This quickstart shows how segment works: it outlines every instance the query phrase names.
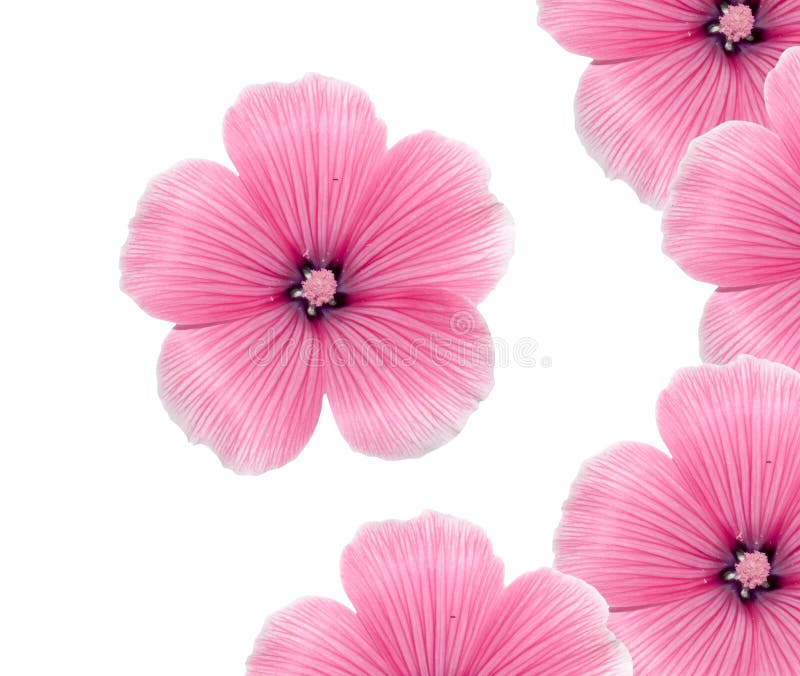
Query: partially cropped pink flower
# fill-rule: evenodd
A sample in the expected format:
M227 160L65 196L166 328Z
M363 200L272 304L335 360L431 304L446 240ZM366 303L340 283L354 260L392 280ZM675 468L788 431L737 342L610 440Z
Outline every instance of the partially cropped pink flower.
M768 118L767 127L743 122L728 122L695 141L683 162L664 217L664 250L690 275L719 286L706 306L701 328L701 349L704 360L723 363L744 352L800 368L800 116L800 47L787 50L766 80L765 96Z
M763 122L766 118L762 94L764 78L786 48L800 43L800 0L737 0L722 2L712 0L540 0L540 22L566 49L595 59L583 75L576 98L576 127L590 155L598 161L612 178L619 177L631 184L643 201L659 207L665 203L669 186L690 141L723 121L736 119ZM731 174L720 179L740 176L740 168L732 157Z
M304 598L269 618L248 661L247 676L591 676L631 674L630 659L626 650L606 628L607 607L597 592L581 581L546 568L522 575L504 589L502 561L493 555L490 542L480 529L464 521L436 513L428 513L408 522L391 521L364 526L343 553L341 568L342 583L355 611L331 599Z
M342 433L355 449L386 458L418 456L454 437L493 384L490 334L475 308L503 274L511 249L511 223L508 213L487 190L489 172L478 156L465 146L427 131L408 137L387 150L385 128L364 93L348 84L310 75L290 85L273 84L246 89L224 119L224 142L237 173L211 161L189 160L153 180L141 201L122 255L122 287L149 313L177 324L164 343L158 368L160 393L168 411L194 441L211 445L227 467L252 474L282 465L297 455L313 433L325 394Z
M557 568L594 584L611 606L609 627L630 649L636 674L655 676L717 675L746 676L791 676L800 669L800 384L800 374L776 363L743 357L725 366L706 366L681 370L662 394L657 405L657 425L671 456L642 443L620 443L585 464L567 501L555 543Z

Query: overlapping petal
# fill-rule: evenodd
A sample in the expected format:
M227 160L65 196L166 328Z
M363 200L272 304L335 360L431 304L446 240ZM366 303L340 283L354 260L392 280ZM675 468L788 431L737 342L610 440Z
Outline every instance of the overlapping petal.
M224 130L225 147L264 219L285 234L286 246L299 257L304 256L318 265L340 257L342 240L353 225L353 213L360 201L376 164L386 152L386 133L384 124L376 118L372 104L365 93L349 84L315 75L310 75L297 82L286 85L276 83L247 88L226 115Z
M343 435L354 448L363 452L387 458L416 456L438 447L459 432L470 414L487 395L493 384L493 349L490 335L478 311L465 299L437 289L398 289L360 295L352 304L336 310L336 316L323 323L322 329L326 339L327 393L335 419Z
M479 650L479 657L468 673L483 676L491 676L499 674L521 676L556 674L560 676L602 676L631 674L630 657L624 646L606 627L608 612L606 603L594 589L580 580L549 569L541 569L521 576L504 589L488 624L488 632Z
M737 594L730 588L711 585L702 593L693 593L672 602L619 613L612 612L609 619L609 627L628 649L633 659L634 674L645 676L685 676L689 674L787 674L792 673L787 671L764 671L758 631L754 631L752 620L748 613L743 611Z
M429 287L462 295L474 303L481 301L502 276L511 253L512 225L510 215L488 190L489 172L481 158L469 147L430 132L426 132L405 138L392 147L376 169L375 179L358 211L354 231L348 245L350 252L342 288L360 292L389 287Z
M714 579L719 571L718 561L731 552L722 545L718 532L710 528L696 501L687 493L672 462L666 454L644 444L626 443L617 445L586 463L572 488L555 541L556 565L558 569L587 581L600 591L612 607L633 607L677 600L702 591L705 577Z
M619 62L595 62L588 67L581 80L576 99L576 126L589 154L599 162L609 176L622 178L632 185L642 200L655 206L663 206L680 161L692 139L728 119L736 119L764 122L766 115L762 91L764 78L778 56L764 50L749 49L731 60L714 40L705 40L673 49L663 54Z
M183 324L210 323L248 317L262 310L270 303L270 297L285 292L285 279L292 270L292 260L279 245L280 236L258 215L241 181L228 169L209 161L194 160L185 162L153 180L140 201L137 212L130 224L130 234L121 256L122 288L136 300L143 309L157 317Z
M545 676L556 673L565 676L623 676L631 674L630 657L622 644L606 629L607 607L600 595L581 580L547 569L525 574L503 589L503 566L483 531L469 523L431 511L411 521L372 523L363 527L342 555L342 581L356 613L335 602L316 598L303 599L268 619L248 663L248 676L290 675L321 676L453 676L467 674L474 676Z
M800 480L800 374L779 364L743 357L724 367L707 366L679 371L658 400L657 419L660 432L672 455L683 482L700 505L705 518L753 548L774 544L795 502ZM732 538L728 546L734 547L736 541Z
M687 273L701 280L729 287L765 284L800 278L800 173L782 140L773 132L760 125L743 122L729 122L718 127L693 142L680 168L663 221L664 249ZM747 166L746 175L730 178L731 165Z
M172 418L183 428L192 442L206 444L216 451L224 465L243 473L258 473L284 464L296 456L311 436L320 412L325 379L317 359L321 346L311 324L299 308L285 303L273 303L263 312L253 318L197 327L175 327L165 340L159 363L159 390L165 405Z
M393 672L375 651L365 630L353 611L332 600L320 598L306 598L296 602L291 606L269 618L257 640L252 654L247 663L247 676L395 676Z
M700 328L701 352L704 360L716 363L726 363L741 354L747 354L800 368L800 279L766 285L733 289L719 289L714 292L706 305Z
M420 518L407 522L392 521L364 526L342 556L342 578L345 589L378 652L392 667L393 673L426 676L467 673L491 610L503 587L503 564L493 553L490 542L479 528L465 522L436 513L426 513Z

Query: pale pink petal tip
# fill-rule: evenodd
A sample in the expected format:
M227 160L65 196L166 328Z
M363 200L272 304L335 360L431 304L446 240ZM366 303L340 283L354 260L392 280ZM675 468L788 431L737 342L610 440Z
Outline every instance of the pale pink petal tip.
M489 171L478 155L465 146L430 132L413 135L386 149L386 130L365 93L349 84L311 74L298 82L247 87L224 118L224 142L237 173L208 161L188 161L154 179L141 200L121 257L122 286L146 311L177 325L165 342L159 364L159 390L168 411L193 442L210 445L228 468L254 474L288 463L304 447L315 427L323 395L327 395L343 435L356 450L386 458L416 457L437 447L455 436L492 386L492 350L489 332L475 307L499 281L512 251L512 224L508 212L488 190Z
M413 675L466 674L482 676L501 674L553 674L594 676L631 674L628 652L606 628L607 607L598 593L577 579L546 569L523 575L503 589L503 568L484 533L472 524L430 511L408 522L391 521L364 526L342 556L342 580L356 613L332 601L308 598L273 616L267 623L248 662L248 675L288 674Z

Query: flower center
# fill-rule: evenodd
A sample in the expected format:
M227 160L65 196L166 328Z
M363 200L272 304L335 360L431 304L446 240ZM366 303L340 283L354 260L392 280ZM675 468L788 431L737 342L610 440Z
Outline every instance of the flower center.
M772 573L771 554L762 550L746 551L742 548L738 548L735 553L735 565L722 571L722 579L736 586L741 600L749 600L757 590L765 590L774 588L781 585L779 579Z
M746 589L751 590L763 585L767 582L771 568L768 558L765 553L758 551L745 553L743 557L735 566L735 574L734 578Z
M751 36L755 21L751 8L745 4L739 4L726 7L722 9L722 14L719 18L719 28L721 33L730 41L734 43L738 42Z
M719 6L719 13L717 18L711 21L705 26L708 33L719 39L726 53L731 54L737 53L743 44L759 42L764 39L763 31L757 28L755 15L758 5L754 0L743 0L732 3L722 2Z
M286 290L289 298L302 304L309 318L319 317L324 310L339 307L347 303L347 295L340 291L338 282L341 271L341 265L331 262L328 267L316 268L313 263L305 259L299 270L299 279Z
M334 273L325 267L324 269L311 270L307 277L302 283L301 287L302 291L301 294L308 302L310 306L316 307L320 307L333 301L336 293L337 285L337 281Z

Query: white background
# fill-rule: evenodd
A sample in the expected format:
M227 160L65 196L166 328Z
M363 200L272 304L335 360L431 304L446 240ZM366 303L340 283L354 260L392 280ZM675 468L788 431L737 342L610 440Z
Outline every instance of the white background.
M552 561L551 542L563 502L581 462L621 438L662 446L654 421L654 400L677 368L698 363L697 324L710 288L689 279L661 252L660 217L620 182L610 182L586 155L573 130L573 95L587 59L568 54L537 26L534 1L288 1L255 3L49 3L1 10L2 104L0 112L3 445L0 481L0 673L16 676L38 674L214 676L240 673L265 618L300 595L317 594L345 600L338 577L338 556L362 522L412 517L428 507L470 519L486 529L511 578ZM326 406L314 437L295 462L261 477L241 477L223 469L210 449L191 446L163 410L156 393L155 361L169 325L146 315L118 289L118 255L139 197L150 177L189 156L228 163L220 137L223 114L245 84L296 80L309 70L350 81L367 90L389 128L390 142L428 127L478 148L493 170L491 189L509 208L517 223L516 251L508 273L481 308L496 338L536 349L497 367L495 389L454 441L420 460L387 462L352 453L339 434Z

